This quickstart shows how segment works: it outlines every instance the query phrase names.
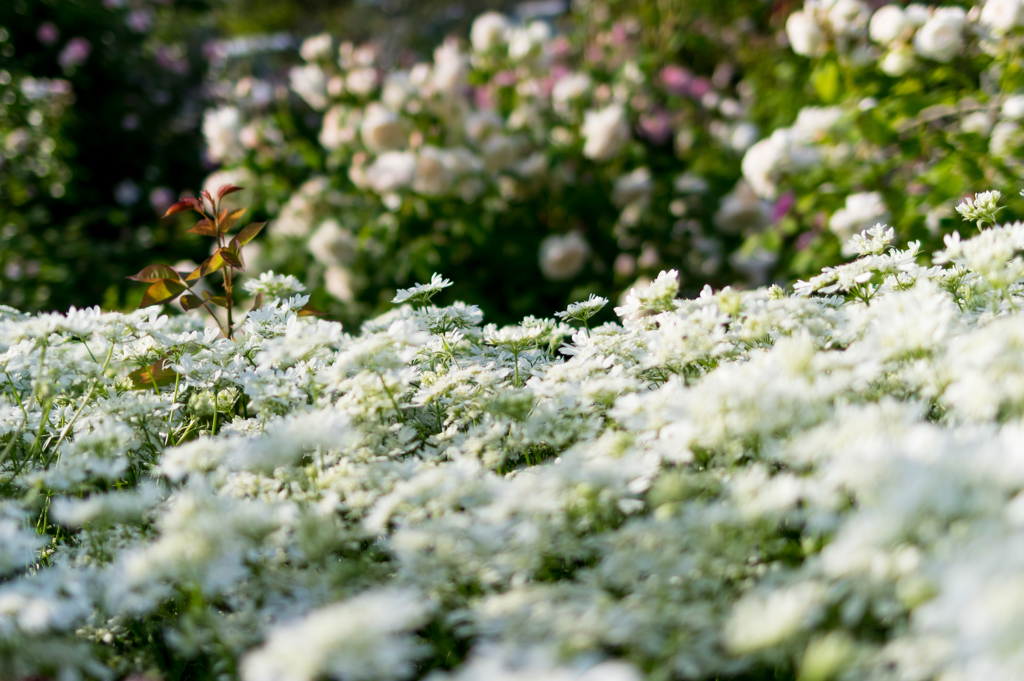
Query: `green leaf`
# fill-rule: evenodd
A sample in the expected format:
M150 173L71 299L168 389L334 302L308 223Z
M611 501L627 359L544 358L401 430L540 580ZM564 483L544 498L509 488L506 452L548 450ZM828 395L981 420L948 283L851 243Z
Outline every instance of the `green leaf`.
M210 221L205 218L198 222L186 232L205 236L216 237L218 233Z
M251 223L239 231L231 240L231 245L239 247L249 243L263 229L267 222L261 222L259 223Z
M220 253L225 249L219 249L215 254L206 260L190 274L186 277L186 281L192 281L200 278L218 270L224 267L225 261Z
M173 267L166 265L159 264L146 267L137 274L125 277L129 279L142 282L155 282L165 279L176 280L180 280L180 275Z
M241 208L227 214L226 208L221 214L220 219L220 233L227 233L235 224L240 217L246 212L246 208Z
M218 250L217 254L223 259L225 263L236 269L244 271L245 267L243 259L239 248L232 245Z
M165 279L158 280L149 287L143 297L140 307L142 308L168 302L172 300L189 287L177 280Z
M841 76L838 64L833 60L829 59L821 63L814 71L811 76L811 82L816 92L822 101L827 104L833 103L838 99L841 89Z

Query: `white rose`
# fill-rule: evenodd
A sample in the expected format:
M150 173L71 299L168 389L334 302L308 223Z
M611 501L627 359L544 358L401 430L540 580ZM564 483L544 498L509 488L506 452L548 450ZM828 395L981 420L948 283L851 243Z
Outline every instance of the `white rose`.
M363 143L370 150L376 152L399 149L405 146L409 140L404 123L398 115L377 103L373 102L366 108L360 131L360 135Z
M1024 95L1015 95L1007 98L1004 102L1001 108L1001 114L1004 119L1017 120L1024 118Z
M563 77L557 81L552 89L551 98L555 110L563 114L569 111L570 105L583 97L590 89L592 85L592 79L586 73L573 73Z
M509 55L511 59L518 61L523 59L540 50L545 43L550 39L550 28L546 23L539 21L534 21L528 27L513 30L509 43Z
M374 91L378 84L378 74L376 69L372 67L367 67L354 70L348 73L345 82L346 89L354 95L364 97L369 95Z
M756 195L747 182L740 180L732 192L723 197L719 208L714 217L715 224L723 231L730 234L737 234L744 231L751 232L759 230L770 222L770 210L768 205Z
M879 63L879 67L882 72L893 77L898 77L903 75L915 66L916 60L913 50L908 45L897 45L886 54Z
M464 125L466 136L474 142L478 143L485 139L492 133L500 130L503 126L503 119L497 114L491 111L473 112L466 117Z
M889 218L890 213L879 191L850 194L846 199L844 208L837 210L830 219L829 228L839 239L843 244L843 254L848 256L852 254L848 247L847 242L856 234L877 224L886 222Z
M320 111L325 110L329 105L327 94L327 83L325 75L321 68L316 64L308 64L304 66L292 68L290 72L290 81L291 89L295 92L315 110Z
M914 39L914 48L919 55L941 62L949 62L960 50L963 44L963 26L966 20L966 14L962 8L956 7L942 7L935 10L931 18L919 29Z
M916 3L906 6L904 11L906 18L910 24L916 27L922 26L928 21L931 16L929 8L923 4Z
M873 41L883 45L889 45L901 35L911 25L903 9L896 5L886 5L875 12L871 19L869 27L869 35Z
M966 133L975 133L984 136L988 134L992 126L992 122L989 117L988 113L981 111L976 111L964 117L960 123L960 129Z
M1024 2L1020 0L987 0L981 12L979 19L980 23L988 27L996 34L1003 34L1024 23Z
M539 254L539 262L542 273L547 279L554 281L565 281L573 278L582 270L589 252L589 246L585 239L576 231L565 235L550 235L541 242Z
M410 186L415 176L417 161L415 154L408 152L386 152L377 157L365 171L366 182L371 189L379 194L393 192Z
M381 101L389 108L394 111L400 111L413 96L416 92L415 88L412 84L408 72L404 71L396 71L387 75L385 79L381 95Z
M434 67L430 77L430 83L435 91L452 96L459 93L467 81L469 69L467 58L459 49L457 43L453 41L447 41L434 50Z
M494 174L508 167L518 159L522 150L522 142L517 138L499 134L489 138L482 148L485 170L490 174Z
M326 265L331 266L350 264L356 256L357 242L351 231L340 226L338 222L332 219L327 219L314 231L307 244L310 252L316 260Z
M300 48L300 55L304 61L310 62L330 58L332 53L332 39L330 34L325 33L320 35L307 38L302 44Z
M862 35L870 17L870 10L861 0L835 0L827 12L828 21L836 34L854 37Z
M787 154L787 137L778 130L769 137L757 142L746 151L741 164L742 174L753 190L759 197L774 198L777 191L776 180Z
M598 111L590 111L586 112L581 132L585 140L583 151L584 155L591 159L601 161L608 160L617 154L632 138L629 122L624 108L619 104L613 104Z
M728 142L731 148L738 152L744 152L757 142L759 137L759 130L755 124L748 122L741 122L736 125L729 134Z
M418 193L430 196L438 196L446 194L451 190L453 182L453 174L449 168L445 151L433 146L425 146L419 150L413 183L413 189Z
M650 170L646 167L641 167L616 179L611 197L614 204L620 208L635 201L647 202L653 189L653 180Z
M328 110L324 117L319 138L321 145L328 150L336 150L355 141L360 118L359 112L350 110L347 106L337 105Z
M996 157L1005 159L1014 157L1014 153L1024 142L1022 138L1020 125L1014 121L1003 121L996 124L991 133L989 145L990 145L990 152Z
M489 52L506 43L511 25L508 19L503 14L496 12L486 12L475 19L472 25L470 33L470 40L474 51L482 53Z
M803 56L816 56L822 49L825 42L825 36L821 28L812 16L803 11L797 11L790 15L786 23L786 33L793 51Z
M222 106L215 109L205 111L202 129L210 159L216 162L239 159L245 153L241 143L240 136L242 126L241 115L237 107Z
M328 268L324 274L324 287L328 293L337 299L343 302L351 302L355 296L353 290L352 274L347 268L335 266Z

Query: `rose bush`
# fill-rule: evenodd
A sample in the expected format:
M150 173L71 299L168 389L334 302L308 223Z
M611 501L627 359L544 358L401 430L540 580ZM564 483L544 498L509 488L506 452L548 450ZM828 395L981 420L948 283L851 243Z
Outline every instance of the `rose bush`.
M698 5L665 9L658 3L576 3L570 15L511 17L492 12L476 17L466 41L451 39L438 46L430 60L386 61L379 44L354 45L323 34L307 39L300 48L301 61L276 80L273 74L219 82L219 102L206 113L204 128L209 156L223 165L207 185L234 182L251 186L271 219L271 245L261 254L262 266L303 277L316 303L351 321L385 309L396 288L439 269L458 270L457 294L487 293L479 302L496 319L507 321L595 293L614 296L669 264L679 272L684 288L696 292L705 281L763 283L771 273L773 254L749 240L773 221L772 208L739 179L741 154L759 138L759 123L771 125L785 119L795 102L782 88L760 87L771 66L797 62L775 42L778 18L761 3L738 1L715 8Z

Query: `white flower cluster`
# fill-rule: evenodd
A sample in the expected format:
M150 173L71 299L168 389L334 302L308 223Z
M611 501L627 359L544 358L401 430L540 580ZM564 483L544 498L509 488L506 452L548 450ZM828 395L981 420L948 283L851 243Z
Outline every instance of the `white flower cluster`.
M950 238L931 266L923 265L916 245L895 250L893 230L878 226L852 239L858 259L798 285L795 296L778 289L704 291L694 300L680 299L674 271L630 292L617 321L579 331L556 320L529 318L513 327L485 326L476 306L434 302L449 282L439 277L399 294L406 303L349 335L337 323L300 315L305 297L275 298L248 315L230 340L185 318L72 309L67 315L0 312L0 359L6 380L0 396L0 637L5 675L106 678L189 669L237 670L242 680L528 679L637 681L641 677L711 679L799 668L803 679L1018 678L1024 653L1024 475L1020 444L1024 431L1024 224L985 228L970 239ZM559 315L584 322L608 302L594 296ZM269 296L295 284L270 276L252 285Z

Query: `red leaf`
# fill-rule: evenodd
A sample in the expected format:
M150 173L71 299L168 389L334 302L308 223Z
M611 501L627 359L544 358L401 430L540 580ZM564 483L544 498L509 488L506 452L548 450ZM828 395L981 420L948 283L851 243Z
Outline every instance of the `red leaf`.
M244 190L242 189L244 188L228 184L221 186L218 190L218 199L222 199L223 197L236 192Z
M167 217L174 214L190 210L200 211L199 202L194 198L188 197L175 203L168 208L163 217Z
M137 274L125 277L132 280L143 282L155 282L166 279L175 280L180 280L180 275L175 269L167 265L157 264L146 267Z

